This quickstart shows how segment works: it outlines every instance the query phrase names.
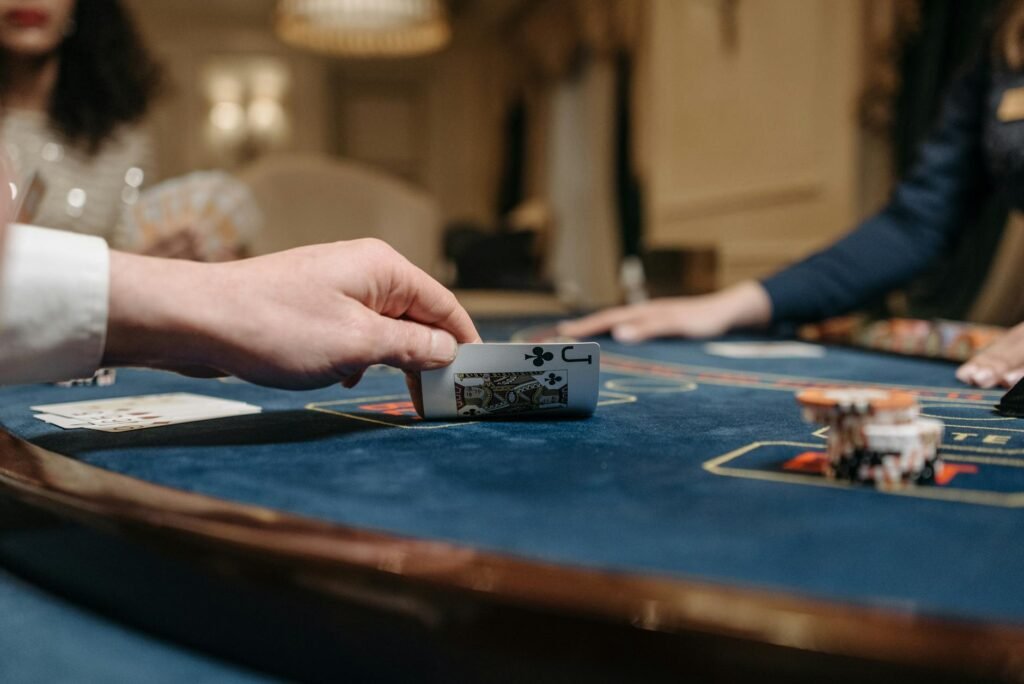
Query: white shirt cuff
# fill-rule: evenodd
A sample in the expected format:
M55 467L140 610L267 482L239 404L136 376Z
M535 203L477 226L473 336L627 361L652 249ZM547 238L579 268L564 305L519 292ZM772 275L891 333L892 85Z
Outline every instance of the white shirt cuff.
M103 353L107 326L109 287L109 253L106 243L100 238L30 226L13 224L8 226L6 240L2 248L3 263L0 267L0 384L53 381L90 376L99 366Z

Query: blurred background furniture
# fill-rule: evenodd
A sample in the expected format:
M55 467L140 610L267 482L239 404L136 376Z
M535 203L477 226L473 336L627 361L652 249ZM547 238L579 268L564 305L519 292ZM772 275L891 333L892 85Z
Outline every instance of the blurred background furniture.
M257 253L266 253L308 244L369 237L379 238L387 242L417 265L431 273L437 273L441 240L439 208L431 196L408 183L357 163L323 155L274 155L263 158L240 171L239 177L249 184L264 215L264 230L254 245Z
M171 4L126 0L175 87L158 103L152 121L159 180L213 167L235 171L279 154L323 156L407 182L431 196L441 226L472 225L498 237L517 206L545 206L549 214L539 251L542 278L567 306L593 309L627 295L622 259L634 256L656 272L638 280L653 294L696 292L766 275L830 241L885 203L894 178L909 165L916 145L929 130L948 80L986 31L986 17L999 0L962 3L916 0L780 0L768 4L727 0L448 0L441 4L452 34L442 49L414 57L365 59L296 48L275 34L276 0L178 0ZM933 272L908 289L904 313L920 316L966 317L999 243L1004 216L995 211L969 232L975 248L958 244ZM456 272L440 268L443 237L433 222L413 228L356 226L360 234L393 235L397 247L455 286ZM310 226L294 220L268 230L262 249L344 237L340 217L328 218L301 200L281 211L310 217ZM509 288L509 272L495 282L475 289ZM313 191L297 181L297 198Z

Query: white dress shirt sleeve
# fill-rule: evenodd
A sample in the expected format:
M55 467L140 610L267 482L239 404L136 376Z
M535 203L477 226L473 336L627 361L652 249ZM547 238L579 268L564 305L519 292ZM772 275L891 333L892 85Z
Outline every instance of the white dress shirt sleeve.
M3 262L0 266L0 384L11 384L62 380L90 376L100 365L104 348L107 325L109 288L109 253L105 241L101 238L23 225L8 225L6 241L2 248Z

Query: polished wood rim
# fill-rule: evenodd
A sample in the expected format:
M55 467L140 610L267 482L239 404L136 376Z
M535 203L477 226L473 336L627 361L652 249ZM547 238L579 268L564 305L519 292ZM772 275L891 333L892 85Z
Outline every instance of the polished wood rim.
M348 599L378 579L393 587L396 581L414 588L420 596L436 591L491 603L523 607L669 634L698 633L902 666L1016 680L1024 671L1024 628L1012 625L950 620L697 581L585 569L526 560L448 543L414 539L349 527L163 487L98 468L34 445L0 430L0 492L32 506L96 527L202 550L203 555L242 563L256 557L287 569L282 580L329 597ZM429 625L432 621L430 605L377 597L383 609L403 612Z

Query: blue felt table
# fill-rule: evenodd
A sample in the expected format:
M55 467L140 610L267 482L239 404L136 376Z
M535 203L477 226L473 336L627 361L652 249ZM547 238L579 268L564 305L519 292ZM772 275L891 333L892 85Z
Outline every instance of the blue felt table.
M624 347L603 338L602 404L593 418L582 420L427 424L411 416L401 374L373 369L354 391L332 388L309 393L274 391L236 382L189 379L159 372L119 371L117 384L107 388L20 387L0 390L0 421L10 431L47 448L100 467L162 485L361 527L440 540L561 564L700 579L930 614L1024 623L1024 510L1024 422L991 414L999 393L971 391L955 382L953 365L830 347L822 358L734 360L707 354L702 343L671 341ZM825 444L816 427L803 423L792 393L822 381L907 386L920 392L925 412L948 420L945 452L954 476L946 485L894 493L831 484L804 466ZM262 414L118 434L59 429L32 418L31 404L176 391L189 391L262 405ZM509 326L492 328L490 340L506 337Z

